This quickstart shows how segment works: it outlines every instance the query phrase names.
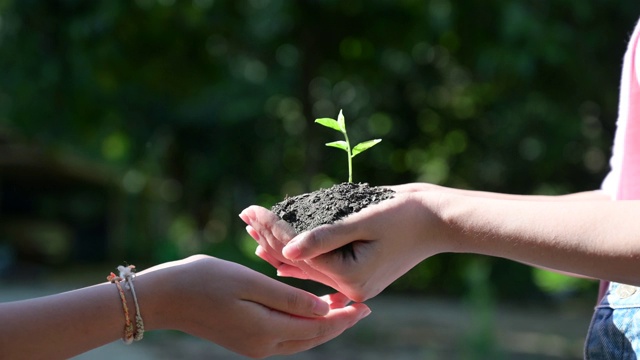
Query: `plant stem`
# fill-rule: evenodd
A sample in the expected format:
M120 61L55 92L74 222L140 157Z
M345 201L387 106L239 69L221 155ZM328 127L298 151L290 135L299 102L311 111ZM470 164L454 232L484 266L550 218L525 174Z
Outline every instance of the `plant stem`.
M352 153L350 144L346 129L346 124L344 133L345 141L347 145L348 166L349 179L348 182L350 183L354 182L352 180Z

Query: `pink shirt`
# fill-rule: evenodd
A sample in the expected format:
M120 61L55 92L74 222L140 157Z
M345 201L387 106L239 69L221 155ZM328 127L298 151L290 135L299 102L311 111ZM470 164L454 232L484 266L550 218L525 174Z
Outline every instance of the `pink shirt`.
M624 58L620 92L617 128L614 140L613 153L610 161L611 171L606 177L602 185L602 190L610 195L612 199L621 200L640 199L640 56L639 51L640 21L636 26L631 38Z
M629 200L640 199L640 50L639 46L640 28L640 22L638 22L629 42L624 58L620 89L620 94L618 116L612 156L610 162L611 170L602 183L602 190L615 200ZM609 281L601 281L598 302L602 299L609 285Z

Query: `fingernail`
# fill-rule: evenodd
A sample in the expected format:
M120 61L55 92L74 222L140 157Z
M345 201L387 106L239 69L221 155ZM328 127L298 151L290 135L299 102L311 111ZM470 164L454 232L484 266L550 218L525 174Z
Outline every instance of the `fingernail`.
M250 215L250 213L246 210L248 209L244 209L239 215L239 216L245 223L249 224L253 219Z
M254 228L249 225L247 225L245 229L246 229L247 233L256 241L260 241L260 237L257 231L256 232Z
M286 258L291 260L295 260L296 259L300 256L302 252L298 245L296 241L290 241L282 250L282 255Z
M362 314L360 318L361 319L362 319L370 315L371 313L371 311L368 307Z
M313 311L316 315L320 316L324 316L328 314L330 310L330 305L323 301L316 301Z

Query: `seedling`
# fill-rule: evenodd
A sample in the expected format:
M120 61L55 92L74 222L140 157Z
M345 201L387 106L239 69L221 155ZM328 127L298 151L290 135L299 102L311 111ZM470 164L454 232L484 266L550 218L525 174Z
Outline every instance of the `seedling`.
M341 149L347 152L348 161L349 183L352 183L352 158L364 151L372 147L381 141L381 139L375 139L362 142L351 148L346 128L345 120L341 109L337 120L330 118L320 118L315 120L316 123L340 132L344 135L345 140L336 141L324 144L327 146Z

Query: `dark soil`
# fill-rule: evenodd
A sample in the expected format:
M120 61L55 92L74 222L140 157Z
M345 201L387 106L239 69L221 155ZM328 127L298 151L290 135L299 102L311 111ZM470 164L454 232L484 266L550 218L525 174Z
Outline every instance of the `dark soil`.
M395 192L391 189L380 187L372 187L365 183L341 183L328 188L287 198L273 206L271 210L282 219L291 225L299 233L309 230L324 224L331 224L370 205L372 205L393 197Z

